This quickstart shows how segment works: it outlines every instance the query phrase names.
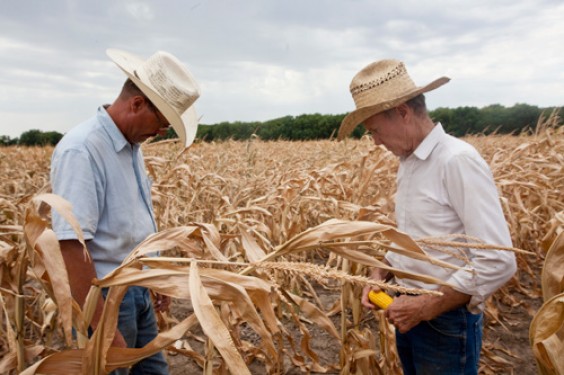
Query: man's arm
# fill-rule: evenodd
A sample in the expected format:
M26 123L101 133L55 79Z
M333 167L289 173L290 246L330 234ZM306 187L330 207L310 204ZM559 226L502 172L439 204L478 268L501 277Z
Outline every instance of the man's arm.
M462 154L450 159L445 168L445 184L452 207L456 212L464 227L464 234L477 238L488 244L512 247L511 236L501 205L499 197L492 173L487 164L479 155ZM472 295L468 308L471 312L482 308L486 298L506 283L516 273L516 261L514 252L474 249L470 249L468 254L474 274L469 284L467 268L453 273L449 280L444 280L461 292Z
M386 316L390 322L403 334L421 322L431 320L443 313L465 305L470 301L471 296L457 291L447 286L443 286L438 290L444 294L440 296L430 295L409 296L403 295L395 298L393 302L386 310ZM392 275L389 271L379 268L374 268L370 277L372 279L382 281L387 281ZM372 290L379 291L379 287L367 286L363 288L362 303L365 307L372 309L378 309L368 300L368 293ZM389 265L388 260L382 260Z
M92 284L91 282L96 276L95 268L93 263L84 257L83 251L83 247L79 241L75 240L64 240L59 242L62 255L64 259L69 279L72 296L82 308ZM92 319L91 326L94 331L97 327L103 310L104 301L101 296L97 302L95 311ZM112 346L121 347L128 347L120 332L116 330Z

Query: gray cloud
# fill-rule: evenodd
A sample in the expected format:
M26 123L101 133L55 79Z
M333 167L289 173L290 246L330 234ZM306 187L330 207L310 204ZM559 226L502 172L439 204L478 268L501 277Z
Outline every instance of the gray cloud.
M451 76L452 82L427 96L430 107L482 106L496 103L511 105L521 102L542 106L563 105L564 56L560 46L564 36L564 4L557 0L474 0L386 1L360 0L275 0L121 1L35 0L0 3L0 134L15 137L30 129L65 131L94 113L97 105L113 101L125 77L105 55L106 48L122 48L146 58L157 50L167 50L185 62L202 86L202 97L195 103L204 123L227 121L261 121L281 116L308 113L345 113L354 107L347 88L352 76L365 65L379 58L395 57L405 61L415 81L423 84L443 75Z

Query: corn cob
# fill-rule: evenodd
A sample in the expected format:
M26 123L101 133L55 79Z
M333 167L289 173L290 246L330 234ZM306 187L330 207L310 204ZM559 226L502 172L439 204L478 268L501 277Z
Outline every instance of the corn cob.
M380 308L382 309L386 309L393 301L392 297L389 296L389 295L382 291L376 292L371 290L368 295L369 300L375 305Z

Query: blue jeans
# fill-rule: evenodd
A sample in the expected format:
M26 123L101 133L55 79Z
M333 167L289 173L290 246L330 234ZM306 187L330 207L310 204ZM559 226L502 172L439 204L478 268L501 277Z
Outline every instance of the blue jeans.
M464 307L462 307L445 313L430 321L425 321L416 326L406 333L402 334L396 331L397 348L405 375L474 375L478 373L479 358L482 340L483 314L472 314Z
M158 335L158 331L155 314L149 292L147 288L136 286L129 287L121 303L120 307L118 323L118 329L124 337L128 347L133 348L142 348ZM138 374L168 374L168 365L162 352L159 352L150 357L144 359L134 365L130 370L126 369L118 369L112 372L113 375ZM107 289L103 289L102 291L104 298L107 293Z

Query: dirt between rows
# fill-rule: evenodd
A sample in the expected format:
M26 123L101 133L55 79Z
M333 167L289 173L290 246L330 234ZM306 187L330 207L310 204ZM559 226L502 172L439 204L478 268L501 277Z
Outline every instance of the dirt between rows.
M497 304L493 314L485 315L484 342L481 357L480 374L487 375L509 374L522 375L536 375L538 372L529 341L529 326L535 312L540 308L542 301L539 295L528 296L518 292L511 292L508 298L503 296L495 296L502 302ZM314 325L308 325L312 338L310 343L311 347L319 357L319 362L324 366L339 363L340 344L324 330ZM191 374L198 374L203 372L202 368L192 359L181 354L167 353L172 375ZM202 338L206 337L198 328L186 337L192 348L200 353L204 353ZM172 315L181 318L190 313L191 308L187 302L176 302L172 305ZM294 366L286 355L284 363L284 374L296 375L304 373L298 367ZM255 360L248 366L252 374L266 374L265 368L261 361ZM326 290L319 290L321 299L329 305L340 296L336 292L332 297ZM377 323L373 315L367 311L363 324L368 325L376 332ZM525 290L534 290L539 287L538 280L522 280L525 285ZM260 338L249 329L245 340L260 345ZM299 331L293 324L289 323L284 328L294 331L296 339L300 337ZM340 316L332 316L335 326L339 329ZM327 374L339 374L339 368L328 369Z

